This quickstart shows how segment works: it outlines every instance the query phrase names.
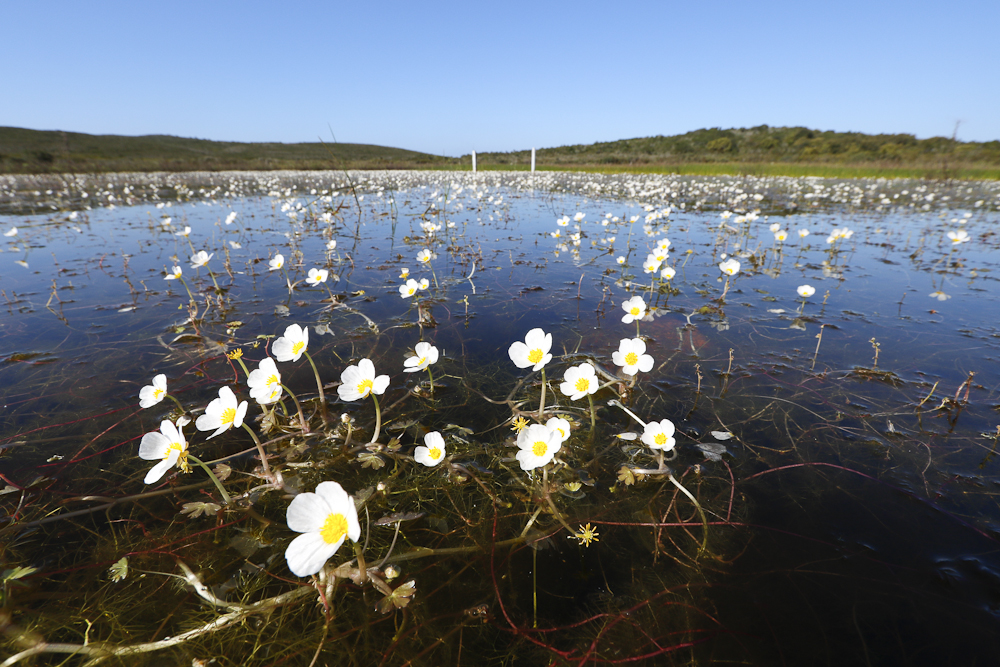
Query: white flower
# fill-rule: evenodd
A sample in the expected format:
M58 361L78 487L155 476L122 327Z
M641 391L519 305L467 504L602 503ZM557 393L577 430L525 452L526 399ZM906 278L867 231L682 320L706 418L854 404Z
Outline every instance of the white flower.
M642 442L652 449L668 451L674 448L676 440L672 437L675 431L675 427L670 420L665 419L658 422L650 422L646 425L643 433L641 437Z
M332 251L336 249L337 245L337 243L336 239L332 239L326 243L326 248L328 251Z
M292 361L298 361L303 353L307 350L308 344L308 327L301 327L297 324L291 324L286 328L283 336L275 340L272 346L272 351L276 359L281 362Z
M428 279L424 278L423 278L419 281L418 285L419 289L424 290L428 289L429 287L429 283Z
M430 365L436 363L439 358L439 352L437 348L429 343L425 342L418 342L415 347L415 356L405 359L404 364L404 372L414 372L424 370Z
M774 234L775 240L779 242L784 242L787 238L787 230L780 230L775 231Z
M423 249L416 255L416 260L421 263L429 263L433 256L429 249Z
M17 227L16 226L12 226L7 232L4 232L4 236L7 237L13 237L17 235L18 231Z
M532 424L520 432L517 439L517 445L520 451L515 455L523 471L527 471L548 464L563 445L560 431L555 428L550 428L546 425Z
M141 408L145 409L157 404L165 398L167 394L167 387L166 376L163 374L159 374L153 377L152 384L141 388L139 394L140 403L139 404Z
M443 436L439 432L435 431L424 435L424 446L417 446L414 451L414 460L417 462L429 467L435 466L443 460L446 454L445 443Z
M945 235L952 241L953 245L957 245L966 242L970 240L968 233L964 230L960 230L956 231L950 231Z
M573 220L576 222L580 222L584 219L585 215L585 213L579 212L577 212L574 216Z
M807 298L815 294L815 288L809 285L802 285L797 288L797 292L800 297Z
M383 394L389 383L390 379L388 375L376 376L373 362L369 359L364 358L359 361L358 365L352 365L343 371L341 377L341 385L337 388L339 397L345 401L354 401L366 397L371 393L379 395Z
M231 248L236 249L241 249L242 245L240 243L236 241L231 240L228 242Z
M281 376L272 357L266 357L259 363L258 368L249 374L247 382L250 388L250 396L262 405L272 403L278 400L282 395Z
M306 282L310 285L314 286L324 282L329 278L329 272L325 269L310 268L308 272Z
M644 317L646 310L646 305L643 299L639 296L633 296L632 298L622 303L622 307L626 314L622 319L623 323L629 324Z
M660 273L660 277L665 280L669 280L673 278L676 274L676 270L669 266L662 269Z
M569 217L564 215L564 216L556 220L557 224L557 225L562 226L569 226L568 225L570 221Z
M929 294L930 297L935 298L940 301L944 301L949 299L952 297L942 291L938 290Z
M778 223L773 223L769 226L769 230L773 233L777 233L780 229L780 224Z
M550 236L553 238L560 238L561 236L561 231L557 230L553 232L550 232Z
M248 408L247 401L238 402L236 396L228 386L224 386L219 389L219 397L210 402L205 411L196 421L196 427L201 431L216 430L208 439L214 438L232 427L240 428Z
M408 279L406 283L400 286L398 289L401 298L408 298L414 295L420 287L419 283L414 279Z
M565 395L569 396L571 400L578 400L597 391L599 384L594 367L589 362L585 362L577 366L568 368L565 373L564 380L560 385L560 391Z
M623 265L624 264L626 260L625 256L619 256L615 259L619 265Z
M173 222L173 218L172 218L168 216L164 216L162 221L161 219L159 223L165 227L169 227L171 222Z
M518 368L526 368L531 366L533 371L541 370L553 357L549 352L552 344L552 334L547 334L540 328L534 328L527 333L524 342L517 341L509 346L508 355Z
M570 424L566 419L558 417L551 417L545 424L546 427L550 429L558 432L560 439L560 443L564 443L569 438L571 430Z
M189 226L185 226L183 230L175 233L174 235L178 236L187 237L189 236L191 231L191 227Z
M740 270L740 263L734 258L729 258L719 264L720 271L727 276L735 275Z
M657 243L657 248L661 251L665 253L667 252L671 244L670 240L666 238L662 238Z
M285 556L290 570L297 576L303 577L318 573L329 558L333 556L348 536L354 543L360 539L361 530L354 501L337 482L325 481L317 485L315 493L301 493L292 500L286 512L286 523L291 530L302 533L292 541L286 549Z
M191 257L191 268L196 269L207 264L210 259L214 256L214 253L209 254L204 251L199 251Z
M148 471L144 479L144 484L151 484L157 482L174 465L186 472L191 472L187 460L187 444L182 432L182 426L189 421L184 417L180 417L176 425L168 420L162 420L159 432L146 433L141 440L139 450L139 457L145 460L160 460L157 464Z
M165 276L165 280L172 280L181 278L182 270L180 266L176 265L172 267L172 271Z
M799 233L800 238L804 238L808 236L811 232L807 229L802 228L798 230L798 235Z
M404 280L408 278L410 272L408 268L405 267L401 269L401 272L399 277Z
M225 223L227 225L231 225L235 220L237 216L237 212L233 211L226 216Z
M284 265L284 258L282 254L278 253L274 257L273 259L269 260L269 271L280 270Z
M640 337L631 339L621 339L619 349L612 353L612 359L615 364L622 367L622 372L628 375L635 375L637 371L648 372L652 369L654 362L652 356L646 354L646 344Z
M648 254L646 259L643 263L642 266L645 273L654 273L658 271L662 261L653 254Z

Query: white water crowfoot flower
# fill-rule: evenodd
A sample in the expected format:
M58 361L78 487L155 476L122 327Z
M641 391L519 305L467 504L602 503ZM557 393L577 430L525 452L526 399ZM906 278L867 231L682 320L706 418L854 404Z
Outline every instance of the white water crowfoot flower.
M310 268L306 280L309 285L315 286L326 281L329 276L328 270L322 269Z
M646 424L641 439L644 444L655 450L669 451L674 448L676 441L673 437L675 430L673 423L669 419L665 419L658 422L650 422Z
M235 220L237 216L237 212L233 211L226 216L225 223L227 225L231 225Z
M16 226L12 226L7 232L4 232L4 236L7 237L13 237L17 235L18 234L18 230Z
M971 239L968 234L965 230L960 230L956 231L949 231L946 235L952 242L953 245L956 245L967 242Z
M275 340L272 346L272 351L276 359L281 362L285 362L290 361L297 362L308 347L308 327L302 327L297 324L291 324L286 328L283 336Z
M180 279L182 275L182 269L179 265L175 265L170 272L165 275L165 280L169 280Z
M640 320L645 316L646 310L646 305L643 299L639 296L634 296L621 304L626 314L622 317L622 322L628 324Z
M259 364L257 369L249 373L247 382L250 388L250 396L262 405L273 403L282 396L281 377L273 358L265 357Z
M809 285L802 285L797 288L797 292L800 297L805 298L811 297L816 292L815 288Z
M550 429L558 432L560 439L560 443L564 443L569 438L571 431L570 423L566 419L558 417L551 417L545 424L546 427Z
M285 260L282 254L278 253L269 262L269 271L274 271L282 269L284 265Z
M166 376L163 374L158 374L152 379L152 384L142 387L139 393L140 407L144 409L151 407L161 402L167 395L167 387Z
M577 366L567 369L564 376L564 382L560 384L560 391L565 395L569 396L571 400L578 400L584 397L595 393L599 387L599 383L597 378L595 369L588 361Z
M423 249L417 254L416 259L419 262L423 264L429 263L434 256L429 249Z
M405 284L401 285L398 289L401 298L411 298L420 288L420 284L413 278L407 280Z
M424 439L424 445L416 447L414 451L414 460L417 462L429 467L435 466L445 458L446 454L445 442L443 437L439 432L436 431L425 434Z
M349 366L341 374L341 385L337 387L339 397L345 401L355 401L373 394L379 395L383 394L389 383L390 379L388 375L381 375L376 377L374 365L370 359L365 358L360 360L358 364Z
M437 348L429 343L425 342L418 342L415 347L415 355L404 360L404 372L414 372L427 369L430 365L436 363L439 358L439 352Z
M638 371L648 372L652 369L654 362L652 356L646 354L646 344L640 337L631 339L621 339L619 349L612 353L612 359L615 364L622 367L622 372L627 375L634 376Z
M317 485L315 493L301 493L292 500L286 512L286 523L290 529L303 534L295 538L286 549L285 556L290 570L297 576L304 577L318 573L329 558L333 556L348 537L355 542L359 540L361 532L354 500L337 482L325 481Z
M182 432L183 425L189 422L184 416L178 420L176 427L170 420L163 420L160 427L160 431L147 433L142 438L139 449L139 457L145 460L159 460L157 464L149 470L144 479L144 484L151 484L159 481L168 470L175 465L185 472L191 472L187 459L187 444Z
M215 432L207 438L214 438L232 427L241 427L248 408L248 401L238 402L234 393L228 386L224 386L219 389L219 397L210 402L205 411L196 421L196 428L200 431L207 431L215 429Z
M676 274L676 270L671 267L666 267L661 270L660 275L661 279L667 280L671 280Z
M553 429L541 424L532 424L520 432L517 439L518 452L516 457L523 471L529 471L547 464L562 447L562 439L558 429Z
M189 226L185 226L183 230L178 232L175 232L174 235L183 237L187 237L189 236L191 231L191 227Z
M214 256L214 253L209 254L204 251L199 251L191 256L191 267L194 269L207 265L208 261Z
M546 334L541 328L534 328L527 333L524 342L516 341L509 347L508 354L513 363L519 368L532 367L533 371L541 370L553 358L549 352L552 344L552 334Z
M740 268L740 262L734 258L729 258L719 264L720 271L727 276L732 276L739 272Z

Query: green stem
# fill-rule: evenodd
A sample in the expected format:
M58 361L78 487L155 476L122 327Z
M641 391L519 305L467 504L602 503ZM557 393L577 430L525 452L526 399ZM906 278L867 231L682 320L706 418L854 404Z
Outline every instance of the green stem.
M434 391L434 387L433 376L431 372L429 365L426 369L429 375L430 383L430 392L432 395Z
M543 418L544 414L544 408L546 392L546 376L544 366L541 370L542 378L542 382L540 404L539 408L538 419L539 423L542 423Z
M243 369L248 379L250 375L250 372L248 368L242 358L243 357L237 357L236 359L240 365Z
M221 289L218 284L214 275L214 272L209 269L209 273L215 287L217 293L221 293Z
M326 406L326 401L322 382L316 366L308 351L303 351L313 370L317 385L317 386L321 408L321 414L324 426L326 426L328 422Z
M231 498L217 477L205 463L193 455L188 452L187 458L203 468L219 491L225 504L228 505L231 503Z
M588 398L590 410L591 422L591 430L592 438L596 428L596 417L595 408L592 396L592 394L588 394Z
M266 477L273 482L275 481L267 460L267 456L259 439L252 429L245 423L242 426L251 436L254 441L259 454L261 458L263 470Z
M673 484L692 501L698 511L703 523L703 539L699 549L699 557L707 548L708 525L707 518L701 506L695 497L681 484L676 480L672 474L668 474L668 479Z
M189 288L183 278L184 277L178 277L178 278L181 282L181 283L185 288L189 296L190 301L194 301L195 300Z
M375 428L372 439L369 444L373 444L377 442L380 433L381 423L381 415L379 403L375 394L371 392L371 396L374 402L376 411L376 421Z
M185 414L185 410L181 403L174 396L169 394L164 394L173 401L177 405L181 412L181 414Z
M296 407L303 431L308 432L309 429L301 407L295 395L284 384L280 384L281 388L291 397Z
M435 286L439 291L441 289L440 288L436 274L430 261L428 261L428 265L432 272L432 277L434 278Z

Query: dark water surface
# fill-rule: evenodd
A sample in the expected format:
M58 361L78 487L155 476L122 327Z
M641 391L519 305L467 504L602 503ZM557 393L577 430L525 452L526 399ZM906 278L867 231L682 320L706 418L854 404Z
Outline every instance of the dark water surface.
M993 183L422 173L353 174L315 173L6 178L0 185L0 230L17 229L0 252L0 388L4 407L0 446L0 656L40 664L311 664L558 664L771 664L988 665L1000 651L1000 577L998 306L1000 187ZM194 455L230 467L232 505L192 516L193 503L222 503L201 468L142 484L151 463L136 457L141 436L181 413L169 400L140 410L137 392L160 372L190 417L198 417L223 385L249 399L244 372L224 354L240 348L251 370L291 323L310 327L309 351L325 384L331 423L322 427L313 372L306 360L279 364L283 383L297 394L311 423L307 434L280 413L271 427L252 399L247 416L285 485L267 488L250 435L233 430L209 441L191 425L184 430ZM340 578L319 594L285 565L289 499L325 480L337 481L364 503L361 512L363 557L374 578ZM507 348L537 326L554 337L545 407L572 420L573 433L545 475L524 473L513 458L512 408L537 413L542 376L513 366ZM631 387L624 377L595 393L596 429L591 430L588 404L558 393L566 369L588 360L614 376L612 354L637 328L621 321L623 300L642 295L651 312L638 326L655 366ZM341 402L335 388L344 369L365 356L391 378L381 405L381 443L366 448L376 420L372 401ZM656 468L656 456L630 435L643 428L609 401L617 397L646 422L670 418L677 428L672 477L696 498L706 517L666 475L634 473ZM403 361L421 339L440 348L432 395L426 373L403 373ZM427 469L410 458L428 430L445 434L450 464ZM675 277L654 282L641 266L649 252L666 237ZM409 300L399 297L402 268L430 285ZM552 509L574 530L588 522L600 536L587 546L573 537ZM337 278L315 288L303 282L309 268L325 268ZM742 264L724 297L723 253ZM357 568L349 541L329 562ZM163 277L177 263L195 299L192 307L183 284ZM215 256L196 270L189 257L202 249ZM218 603L210 604L191 586L197 576ZM386 594L413 580L413 598ZM803 304L795 289L806 283L817 290ZM427 267L415 258L425 248L437 254ZM961 230L970 240L955 245L945 234ZM282 271L268 270L277 252L287 261ZM827 242L832 230L845 228L850 236Z

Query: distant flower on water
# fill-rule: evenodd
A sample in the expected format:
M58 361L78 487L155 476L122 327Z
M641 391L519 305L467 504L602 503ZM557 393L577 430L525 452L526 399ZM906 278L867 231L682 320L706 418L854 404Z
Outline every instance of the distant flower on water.
M214 253L209 254L204 251L199 251L191 257L191 268L196 269L205 266L214 255Z
M956 245L967 242L971 239L968 234L965 230L960 230L956 231L950 231L945 235L951 240L953 245Z
M273 403L281 397L282 391L280 373L273 358L265 357L254 371L250 372L247 382L250 388L250 396L262 405Z
M652 369L654 361L651 355L646 354L646 344L640 337L630 339L621 339L619 349L612 353L612 359L615 364L622 367L622 372L627 375L635 375L638 371L648 372Z
M669 280L673 278L676 274L676 270L669 266L662 269L660 273L660 277L665 280Z
M615 259L619 265L623 265L624 264L626 260L625 256L619 256Z
M354 401L366 397L372 393L379 395L383 394L389 383L390 379L388 375L381 375L376 377L374 365L370 359L364 358L359 361L358 365L352 365L343 371L341 377L341 385L337 387L339 397L345 401Z
M408 268L405 267L401 269L401 272L399 277L404 280L408 278L410 272Z
M432 252L428 249L423 249L417 254L416 259L419 262L423 264L429 263L433 257Z
M672 449L676 443L675 439L672 437L675 431L675 427L670 420L665 419L658 422L650 422L646 425L643 433L641 437L642 442L652 449L668 451Z
M187 237L189 236L191 231L191 227L190 226L186 226L180 231L175 233L174 235L183 237Z
M425 370L428 366L437 362L439 358L439 352L437 348L429 343L425 342L418 342L415 347L415 355L404 360L404 372L413 372Z
M732 276L739 272L740 268L740 262L734 258L729 258L719 264L720 271L727 276Z
M798 230L798 234L800 238L804 238L808 236L811 232L807 229L802 228Z
M308 272L306 282L310 285L314 286L324 282L329 278L329 272L325 269L310 268Z
M784 242L787 238L787 231L780 229L774 232L774 237L776 241L780 242Z
M589 363L585 362L577 366L571 367L566 370L564 377L564 381L560 385L560 390L564 395L569 396L571 400L578 400L597 391L599 384L594 367Z
M293 498L286 512L286 523L290 529L303 534L295 538L286 549L285 556L290 570L297 576L304 577L318 573L329 558L333 556L348 537L355 542L359 540L361 533L355 502L337 482L325 481L317 485L315 493L302 493Z
M269 262L269 271L273 271L280 270L284 265L285 260L282 254L278 253Z
M18 234L18 230L16 226L12 226L7 232L4 232L4 236L7 237L13 237L17 235Z
M151 407L162 401L167 396L167 383L165 374L158 374L152 379L152 384L142 387L139 392L140 406L143 409Z
M205 411L196 421L196 426L199 431L207 431L215 429L215 432L207 438L214 438L232 427L241 427L248 408L247 401L238 402L236 396L228 386L224 386L219 389L219 397L210 402Z
M182 269L179 265L175 265L170 272L165 275L165 279L168 280L180 279L182 275Z
M942 291L938 290L929 294L930 297L935 298L940 301L944 301L949 299L952 297Z
M445 442L443 437L437 430L424 435L424 446L417 446L414 451L414 460L417 462L429 467L435 466L443 460L446 455Z
M336 239L332 239L327 242L326 247L327 251L332 251L336 249L337 245L337 243Z
M291 324L286 328L283 336L275 340L271 349L276 359L281 362L291 361L296 362L307 349L308 345L308 327L302 327L297 324Z
M151 484L159 481L166 472L175 465L185 472L191 472L187 460L187 444L182 432L182 426L189 422L186 417L181 417L176 424L168 420L162 420L159 432L146 433L141 440L139 450L139 457L145 460L159 460L157 464L149 470L144 479L144 484Z
M809 285L802 285L797 288L797 292L800 297L807 298L812 296L816 292L815 288Z
M646 312L646 305L643 299L639 296L634 296L621 304L626 314L622 319L623 323L629 324L637 320L641 320L644 316Z
M532 367L533 372L540 370L553 358L549 352L552 344L552 334L547 334L540 328L534 328L527 333L524 342L517 341L510 346L508 352L511 359L518 368Z
M231 225L235 220L237 216L237 212L233 211L226 216L225 223L227 225Z
M540 424L532 424L518 433L517 444L519 451L516 457L523 471L528 471L547 464L561 448L562 442L559 430Z
M410 298L417 292L420 287L419 283L414 279L408 279L405 284L401 285L398 289L401 298Z

